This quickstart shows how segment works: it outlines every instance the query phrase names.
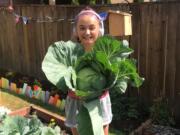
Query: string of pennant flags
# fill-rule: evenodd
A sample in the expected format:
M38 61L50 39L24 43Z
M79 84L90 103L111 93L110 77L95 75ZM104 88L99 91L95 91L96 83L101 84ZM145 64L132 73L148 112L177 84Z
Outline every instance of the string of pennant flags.
M31 22L43 23L46 22L56 22L67 21L71 23L74 23L74 19L63 18L53 17L47 15L44 17L35 17L23 16L15 12L15 11L12 5L11 5L7 7L0 7L0 11L6 11L12 14L15 18L15 23L19 23L22 20L23 23L26 24L27 24ZM106 20L108 13L106 12L102 12L98 14L101 16L101 17L103 21Z

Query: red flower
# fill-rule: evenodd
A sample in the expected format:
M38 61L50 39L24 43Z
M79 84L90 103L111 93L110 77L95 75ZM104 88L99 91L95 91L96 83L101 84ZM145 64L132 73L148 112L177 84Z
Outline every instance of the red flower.
M39 88L39 86L38 85L34 85L33 88L36 92Z

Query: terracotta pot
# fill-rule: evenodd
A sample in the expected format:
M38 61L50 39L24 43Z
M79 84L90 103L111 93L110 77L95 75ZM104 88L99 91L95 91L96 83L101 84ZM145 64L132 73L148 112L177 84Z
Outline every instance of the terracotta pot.
M7 115L16 116L14 115L24 116L28 115L30 113L30 109L32 108L29 107L25 107L11 112Z

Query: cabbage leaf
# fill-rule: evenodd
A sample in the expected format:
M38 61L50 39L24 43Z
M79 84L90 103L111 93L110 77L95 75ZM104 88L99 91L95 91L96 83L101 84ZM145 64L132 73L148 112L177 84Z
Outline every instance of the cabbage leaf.
M80 44L69 41L66 42L62 41L58 41L60 42L56 42L48 48L48 50L43 60L42 65L42 69L48 79L51 83L55 85L60 89L66 91L69 89L74 89L74 87L76 84L76 75L74 69L78 59L84 54L84 50L82 46Z
M54 128L45 126L37 117L38 116L32 115L32 117L30 118L23 117L21 116L9 116L7 114L1 122L3 122L0 125L0 135L62 135L63 133L61 131L60 127L56 126Z

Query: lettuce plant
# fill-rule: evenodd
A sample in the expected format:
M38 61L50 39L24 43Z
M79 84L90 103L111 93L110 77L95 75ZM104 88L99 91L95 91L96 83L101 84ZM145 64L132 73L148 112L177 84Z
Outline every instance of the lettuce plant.
M138 87L142 84L144 79L139 76L136 69L135 60L128 56L134 51L126 45L112 37L108 36L103 36L98 38L93 47L92 51L86 53L83 48L79 43L75 43L71 41L64 42L64 41L57 42L51 46L50 46L42 64L42 68L45 74L49 81L56 85L60 89L65 91L70 90L74 91L83 101L83 106L79 113L78 120L79 121L78 127L80 135L103 135L101 115L100 106L98 98L102 93L105 90L115 91L119 93L124 93L126 90L129 83L132 86ZM86 118L86 122L82 120ZM88 128L83 126L88 125Z

